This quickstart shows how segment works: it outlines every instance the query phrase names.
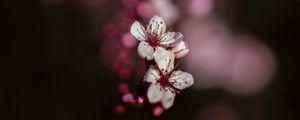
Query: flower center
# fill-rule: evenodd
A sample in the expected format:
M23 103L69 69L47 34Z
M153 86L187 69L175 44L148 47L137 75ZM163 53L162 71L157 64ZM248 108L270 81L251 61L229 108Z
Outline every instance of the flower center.
M155 35L151 34L148 34L148 37L147 42L148 42L150 46L154 47L158 46L160 42L159 38Z
M174 88L172 83L170 82L169 81L170 76L168 75L162 75L158 81L159 85L166 91L170 90L170 91L174 93L175 91L176 93L176 89Z

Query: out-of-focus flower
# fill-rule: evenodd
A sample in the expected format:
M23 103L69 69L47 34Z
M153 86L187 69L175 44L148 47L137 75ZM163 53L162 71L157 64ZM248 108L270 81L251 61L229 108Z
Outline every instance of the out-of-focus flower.
M128 85L126 83L122 83L118 85L118 89L120 93L125 94L129 93L130 90L129 89Z
M224 89L231 93L241 95L252 95L264 89L272 80L272 78L276 69L276 59L275 61L272 51L268 47L263 44L256 38L250 35L245 34L239 36L235 38L236 40L231 46L233 56L232 61L228 70L229 72L229 77L224 84Z
M150 66L147 72L144 77L143 81L147 82L151 83L151 84L148 89L147 93L147 97L150 103L156 103L160 101L163 107L166 109L170 108L173 104L176 92L177 93L179 93L179 91L184 89L192 85L194 81L193 76L187 72L183 72L179 70L178 71L174 71L174 59L165 59L167 60L163 60L165 65L164 66L157 69L153 66Z
M155 10L156 13L164 18L167 24L170 25L175 22L178 18L179 17L178 10L177 6L174 4L172 0L152 0L150 1L152 5Z
M153 16L155 17L152 17L148 25L146 31L145 28L137 21L134 22L131 27L131 34L140 41L139 45L138 46L138 53L142 58L146 58L147 60L151 60L154 58L155 62L159 64L161 57L165 57L163 56L170 54L167 52L171 52L176 55L175 56L176 58L180 58L186 55L189 51L189 50L186 44L183 40L183 35L179 32L166 32L166 27L165 23L162 18L158 16Z
M210 14L211 13L214 6L214 0L190 0L186 1L188 2L188 12L192 15L202 17L204 17Z
M274 56L270 50L256 38L251 35L245 33L237 35L231 33L229 29L221 22L211 19L203 19L200 23L198 19L190 19L183 22L181 26L181 30L192 45L189 45L191 51L186 60L187 69L191 71L196 79L193 88L200 90L207 89L221 88L231 93L239 95L252 95L264 89L272 79L274 71L276 67Z
M135 102L134 99L133 95L130 93L128 93L122 96L122 98L123 102L128 103L134 103Z
M226 29L224 25L218 21L214 19L205 19L200 21L197 19L190 18L182 22L180 26L181 30L190 44L189 47L191 51L185 60L186 60L186 68L192 72L195 78L195 84L193 87L201 90L206 89L210 89L219 88L223 86L223 80L227 78L228 74L228 69L230 66L232 55L228 52L232 49L229 49L231 43L230 39L232 39L231 35L228 33L228 29Z
M152 5L147 1L143 1L139 2L139 3L136 10L138 15L147 19L149 19L153 16L155 15L155 11Z
M136 46L137 42L138 41L134 39L129 33L126 33L122 35L122 37L121 41L124 47L128 48L132 48Z

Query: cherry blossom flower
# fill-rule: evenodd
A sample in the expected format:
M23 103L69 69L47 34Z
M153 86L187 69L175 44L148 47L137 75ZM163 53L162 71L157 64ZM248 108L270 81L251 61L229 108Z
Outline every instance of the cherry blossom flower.
M175 56L176 58L180 58L186 55L189 51L187 45L183 40L183 35L179 32L167 32L166 29L166 25L162 18L158 16L155 15L155 16L151 18L146 30L138 21L134 22L131 27L130 31L133 36L140 41L139 45L138 46L138 53L140 57L145 58L148 60L153 60L154 58L155 62L159 62L159 57L156 56L158 56L163 57L161 56L168 55L168 52L172 52Z
M167 59L161 60L161 66L157 66L157 67L151 65L145 75L143 81L151 83L148 89L147 93L147 97L150 103L154 103L161 102L163 108L167 109L171 107L173 104L176 93L179 93L179 91L184 89L192 85L194 82L193 76L191 74L179 70L175 71L174 68L174 59L172 59L172 55Z

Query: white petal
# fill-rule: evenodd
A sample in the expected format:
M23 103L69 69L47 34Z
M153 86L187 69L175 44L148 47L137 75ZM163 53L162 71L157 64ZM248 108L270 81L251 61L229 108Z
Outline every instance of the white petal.
M155 103L161 100L162 98L162 93L158 87L157 85L153 84L151 84L148 89L147 94L148 99L150 103Z
M152 60L153 58L154 48L147 43L148 42L143 41L139 43L138 48L138 53L140 57L145 58L148 60Z
M175 56L177 59L182 57L186 55L189 51L189 49L186 43L187 42L182 41L180 42L176 45L173 47L171 51L175 54Z
M155 15L155 16L151 18L148 26L147 27L147 31L151 33L153 33L158 36L163 35L161 34L165 33L166 29L166 25L162 18L158 16Z
M137 21L135 21L132 25L130 31L133 36L137 39L141 41L145 41L146 39L146 35L145 28Z
M159 77L159 72L151 65L148 69L148 70L145 75L144 77L144 81L154 83L158 80L159 80L160 76Z
M181 90L186 88L190 86L194 83L194 79L192 75L186 72L183 72L179 70L180 71L175 71L172 73L170 78L169 79L170 82L173 82L173 86L178 89Z
M163 45L169 46L173 43L175 42L174 36L175 38L175 32L168 32L164 34L163 34L161 39L159 40L161 40L160 44Z
M162 101L161 102L163 107L166 109L170 108L173 104L174 103L175 93L170 91L169 89L168 91L164 91L163 94Z
M172 52L161 47L156 47L156 49L153 55L154 55L154 59L158 66L160 70L164 72L168 72L172 70L174 67L174 54Z

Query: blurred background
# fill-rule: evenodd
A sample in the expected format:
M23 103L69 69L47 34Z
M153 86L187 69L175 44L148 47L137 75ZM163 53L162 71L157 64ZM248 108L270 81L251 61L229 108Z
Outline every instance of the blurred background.
M299 76L296 72L298 68L300 29L300 0L294 0L51 0L19 1L14 0L2 5L4 35L2 39L3 45L2 64L3 74L0 80L1 119L6 120L119 120L127 119L134 120L140 119L147 120L155 119L164 120L284 120L300 120L299 91ZM182 32L191 52L185 57L179 60L181 70L189 72L193 74L195 82L192 87L182 91L175 99L174 105L157 118L150 108L131 105L124 102L124 93L135 92L138 81L142 78L145 71L144 61L137 56L136 48L138 43L128 32L133 21L137 20L146 25L153 15L163 16L169 30Z

